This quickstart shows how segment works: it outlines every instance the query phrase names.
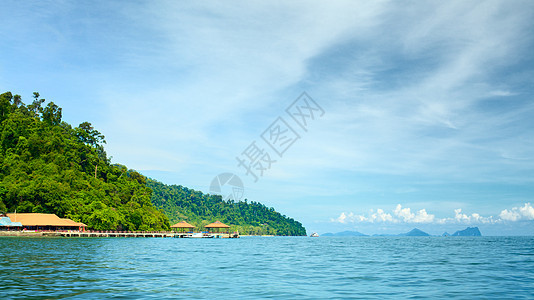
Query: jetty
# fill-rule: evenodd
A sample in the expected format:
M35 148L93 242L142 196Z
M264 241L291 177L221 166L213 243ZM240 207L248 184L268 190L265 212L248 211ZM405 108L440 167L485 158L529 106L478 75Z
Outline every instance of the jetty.
M6 230L0 230L0 237L4 236L19 237L78 237L101 238L239 238L239 234L237 232L233 233L210 233L206 232L198 233L187 233L165 232L156 231L152 232L119 231L28 231Z
M84 237L115 238L217 238L239 238L239 232L229 232L230 226L224 224L219 221L203 226L208 231L194 231L194 226L183 221L171 226L172 231L119 231L97 230L87 230L87 225L67 219L58 217L54 214L26 213L21 213L17 214L8 214L0 218L0 236L31 237Z
M202 233L187 233L165 232L156 231L150 232L117 231L79 231L77 232L57 232L59 236L68 237L104 237L127 238L238 238L240 234L236 233L210 233L206 232Z

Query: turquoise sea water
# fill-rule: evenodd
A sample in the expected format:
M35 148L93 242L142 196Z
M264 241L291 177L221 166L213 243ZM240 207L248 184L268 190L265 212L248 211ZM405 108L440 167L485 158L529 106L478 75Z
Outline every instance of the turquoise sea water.
M381 298L492 298L499 299L508 298L521 299L534 298L534 237L354 237L350 238L328 237L313 238L305 237L246 237L238 239L68 238L9 238L0 238L0 296L4 299L92 299L115 298L123 299L160 298L254 299L263 298L292 299L360 298L364 299Z

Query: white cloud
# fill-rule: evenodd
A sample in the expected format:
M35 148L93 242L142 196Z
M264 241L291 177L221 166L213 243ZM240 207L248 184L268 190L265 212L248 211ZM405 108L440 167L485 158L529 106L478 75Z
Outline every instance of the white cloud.
M346 213L342 212L339 217L335 219L331 219L331 221L345 224L348 223L423 223L446 224L490 224L499 223L503 221L511 221L534 220L534 209L530 203L526 203L521 207L514 207L510 209L505 209L499 214L499 218L494 218L493 216L485 217L478 213L466 214L459 208L454 210L454 217L440 218L436 218L434 214L429 214L426 209L422 209L414 213L407 207L403 208L399 203L391 213L386 212L382 209L371 210L367 216L354 214L353 212Z
M376 212L371 214L370 219L371 222L394 222L394 219L391 214L387 213L386 213L381 209L377 209Z
M422 209L413 214L410 208L403 208L399 203L393 212L389 213L380 208L375 210L371 210L367 216L361 215L357 215L352 212L348 213L342 212L338 218L332 220L332 221L342 223L366 222L375 223L385 222L394 223L429 223L434 222L435 216L427 213L426 209Z
M483 217L479 214L477 213L473 213L469 215L462 213L462 209L456 209L454 210L455 214L455 217L451 219L448 218L444 220L444 222L451 221L451 220L456 222L457 223L467 224L476 223L494 223L493 217L492 216L488 217Z
M417 211L417 213L412 213L410 208L403 208L399 203L394 210L394 215L398 217L401 221L408 223L430 223L434 221L435 216L431 214L428 214L425 209L420 209L422 210Z
M339 217L335 219L331 219L331 221L334 221L340 223L346 223L347 215L343 212L342 212ZM353 215L353 213L349 213L349 215Z
M339 217L335 219L331 219L332 222L336 222L344 224L349 223L370 222L374 222L371 220L373 220L371 216L367 217L363 215L356 215L352 212L347 213L343 212L342 212Z
M520 207L513 207L512 209L508 210L509 209L504 209L499 215L499 216L502 220L509 221L530 220L534 220L534 208L532 207L530 203L525 203L524 206Z
M508 221L515 221L519 220L521 216L520 215L517 211L511 211L507 209L505 209L499 215L501 219Z

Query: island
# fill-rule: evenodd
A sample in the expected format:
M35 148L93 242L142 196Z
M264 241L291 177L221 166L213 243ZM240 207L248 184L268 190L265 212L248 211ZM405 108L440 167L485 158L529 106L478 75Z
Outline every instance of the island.
M0 170L0 213L35 214L48 215L48 224L40 224L49 228L60 228L66 222L57 219L70 220L72 227L83 228L87 231L143 232L171 232L171 224L186 221L200 230L218 220L227 224L230 232L252 235L260 234L305 236L306 230L301 223L274 210L256 201L225 201L218 195L205 194L179 185L165 185L123 165L112 162L105 150L106 139L90 122L83 122L75 127L63 121L63 109L53 102L47 102L36 91L30 104L25 104L20 95L6 92L0 95L0 162L3 166Z
M481 236L481 233L478 227L467 227L466 229L457 231L450 236Z
M457 236L482 236L482 235L478 227L467 227L466 229L457 231L452 235L446 232L441 235L442 237ZM415 228L410 231L405 233L395 234L372 234L373 237L398 236L414 237L419 236L423 237L428 236L433 236L417 228ZM320 236L324 237L340 237L363 236L370 236L357 231L342 231L344 232L332 233L325 233Z

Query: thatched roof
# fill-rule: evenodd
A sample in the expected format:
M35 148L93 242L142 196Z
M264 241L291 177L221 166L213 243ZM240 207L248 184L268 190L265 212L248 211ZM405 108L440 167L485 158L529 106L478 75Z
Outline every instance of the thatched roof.
M69 219L63 219L54 214L28 213L12 213L6 215L14 222L20 222L24 226L46 226L69 227L86 227L87 225L80 223L74 221Z
M209 224L203 227L208 228L229 228L231 227L227 225L220 222L221 221L216 221L216 222Z
M194 228L196 227L184 221L182 221L178 223L171 226L171 228Z
M69 225L63 225L66 226L77 226L86 227L87 225L83 223L79 222L76 222L70 219L65 218L61 218L61 220L67 224Z

